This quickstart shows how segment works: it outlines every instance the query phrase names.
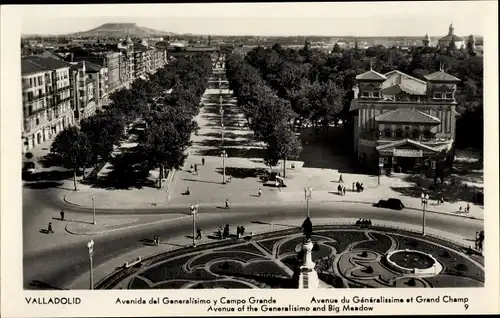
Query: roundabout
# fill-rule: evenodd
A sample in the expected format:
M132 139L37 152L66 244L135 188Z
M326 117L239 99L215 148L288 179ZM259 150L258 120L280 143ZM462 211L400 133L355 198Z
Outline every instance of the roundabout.
M324 225L314 227L312 238L314 245L312 252L312 260L321 283L319 288L349 288L428 287L444 288L457 287L484 287L484 265L482 257L472 254L468 248L429 235L425 236L406 230L373 226L368 228L346 225ZM248 237L219 240L207 244L184 248L152 256L131 267L116 270L98 283L95 289L210 289L297 288L302 256L300 251L305 238L299 228L271 232Z

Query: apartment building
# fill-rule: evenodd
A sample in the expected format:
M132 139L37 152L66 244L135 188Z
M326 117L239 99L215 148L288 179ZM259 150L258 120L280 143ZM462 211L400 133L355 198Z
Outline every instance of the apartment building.
M41 144L54 136L65 128L74 124L74 115L71 106L70 75L70 67L66 62L49 57L47 58L36 56L21 57L21 73L23 105L22 112L23 117L22 128L23 152L27 152L31 149Z
M95 114L97 108L96 95L96 82L92 75L87 72L86 62L84 60L79 62L70 62L71 68L70 80L71 88L71 101L75 119L78 122Z

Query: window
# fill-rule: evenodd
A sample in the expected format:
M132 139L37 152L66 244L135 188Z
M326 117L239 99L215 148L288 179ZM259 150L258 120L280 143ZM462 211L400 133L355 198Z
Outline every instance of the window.
M426 129L423 134L423 137L426 139L431 139L433 135L431 131L428 129Z
M36 121L35 119L36 125L38 125L40 124L40 120L39 117L36 117Z
M395 137L397 138L401 138L403 135L403 130L401 128L397 128L399 129L396 129L395 133Z
M445 98L448 99L453 99L453 94L451 92L447 92L445 95Z
M33 86L33 78L29 78L29 87L32 88Z
M392 137L392 130L390 128L386 128L384 131L384 136L388 138Z
M369 97L369 92L365 91L362 92L362 97Z
M406 139L407 138L410 136L410 127L406 126L404 129L403 135Z
M373 97L377 98L380 97L379 91L374 91L373 93Z
M437 99L442 99L442 93L440 92L435 92L434 94L434 98Z
M420 131L417 129L415 129L413 130L411 135L412 139L419 139L420 135Z

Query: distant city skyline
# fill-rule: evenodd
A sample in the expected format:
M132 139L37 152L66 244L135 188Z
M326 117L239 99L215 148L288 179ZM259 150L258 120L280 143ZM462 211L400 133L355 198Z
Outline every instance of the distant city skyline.
M241 35L270 36L423 36L427 33L431 36L447 35L449 24L453 23L457 35L483 35L491 30L491 20L480 18L490 13L491 1L465 1L463 2L426 2L425 4L413 2L339 3L278 3L256 4L199 4L141 5L83 5L61 6L25 6L20 9L22 34L57 35L86 31L107 23L135 23L139 26L167 32L236 36Z

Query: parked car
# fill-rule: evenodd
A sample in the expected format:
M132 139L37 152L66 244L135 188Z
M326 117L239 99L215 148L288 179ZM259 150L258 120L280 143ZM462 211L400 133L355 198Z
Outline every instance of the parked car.
M390 209L401 210L405 207L401 200L396 198L390 198L387 200L380 200L378 203L374 204L375 207L386 208Z

